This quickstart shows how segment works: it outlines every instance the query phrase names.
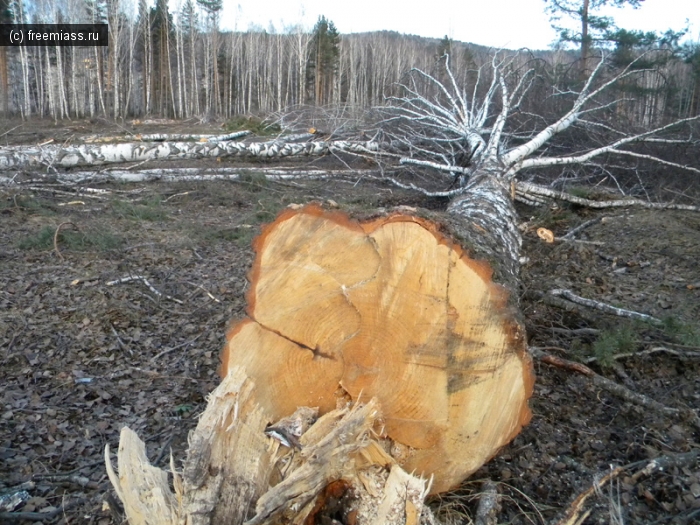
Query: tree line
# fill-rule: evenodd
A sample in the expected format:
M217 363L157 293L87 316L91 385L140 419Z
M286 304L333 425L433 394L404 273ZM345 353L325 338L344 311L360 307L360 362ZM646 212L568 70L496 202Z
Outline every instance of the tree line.
M462 86L474 85L479 69L492 60L493 50L476 45L386 32L341 35L333 23L322 16L310 32L298 25L280 30L220 31L221 0L185 0L177 10L171 11L167 0L156 0L154 6L140 0L134 13L127 12L131 4L121 0L79 0L44 2L16 0L0 0L0 23L108 23L110 40L109 47L0 47L0 109L6 116L45 117L56 119L100 117L116 119L147 116L171 118L229 118L236 115L268 114L299 105L326 106L364 109L383 104L387 97L395 96L407 72L413 68L440 75L439 58L449 52L451 66ZM668 118L682 118L700 111L700 47L691 45L683 49L658 40L637 38L631 33L608 48L621 68L637 57L635 68L646 70L620 87L622 100L632 93L636 101L619 104L626 117L640 124L651 125ZM568 50L522 52L511 67L536 66L541 79L538 90L530 90L531 108L580 80L581 61L585 70L592 47L586 39L583 58ZM641 51L649 52L640 60Z

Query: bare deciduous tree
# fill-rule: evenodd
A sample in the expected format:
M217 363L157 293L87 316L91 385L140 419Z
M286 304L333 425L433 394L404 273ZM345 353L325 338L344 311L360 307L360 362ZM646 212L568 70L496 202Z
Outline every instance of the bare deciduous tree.
M442 82L432 75L418 69L411 70L409 83L403 84L404 96L390 97L389 116L385 121L388 137L404 154L399 161L403 164L430 168L446 176L456 178L456 188L443 191L434 191L392 179L395 184L416 189L430 195L456 196L469 192L485 175L509 187L519 173L537 168L573 165L600 165L603 159L615 156L651 161L678 169L700 173L700 169L634 149L635 144L679 141L666 137L667 132L699 119L700 115L691 116L644 129L627 131L613 121L597 117L614 109L623 99L606 96L616 84L628 78L646 74L646 70L634 69L634 62L616 73L606 70L608 63L603 56L579 90L560 93L556 96L571 98L571 103L568 109L551 122L541 125L522 118L521 105L535 78L535 69L520 70L513 67L513 60L496 53L490 71L480 68L472 90L469 94L458 84L449 66L449 57L445 57L446 82ZM609 140L566 155L553 155L552 139L572 128L604 131ZM483 79L488 72L492 77L486 87ZM425 95L426 89L435 95Z

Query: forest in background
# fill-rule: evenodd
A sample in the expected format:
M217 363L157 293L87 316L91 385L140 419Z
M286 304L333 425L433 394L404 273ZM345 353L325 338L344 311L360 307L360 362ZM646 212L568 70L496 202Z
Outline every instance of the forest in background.
M469 88L475 84L478 69L492 60L493 50L472 44L386 32L341 35L332 22L322 17L311 31L298 26L280 32L260 30L237 32L219 30L222 0L186 0L178 11L170 11L167 0L156 0L154 7L141 0L136 5L120 0L74 0L45 2L16 0L0 0L0 23L108 23L110 44L106 47L0 47L0 111L8 116L66 119L102 117L112 119L150 116L181 119L195 117L229 119L237 115L267 115L303 105L333 108L334 112L360 110L383 104L386 97L397 94L411 67L439 76L441 56L448 52L458 83ZM609 49L612 64L620 68L647 52L633 67L647 70L619 84L614 95L623 100L616 109L633 125L648 126L696 114L700 108L700 48L697 44L680 47L632 39L619 41ZM548 51L521 50L510 66L516 69L536 68L540 81L528 94L530 109L543 116L546 111L538 105L582 81L581 62L576 53L565 49Z

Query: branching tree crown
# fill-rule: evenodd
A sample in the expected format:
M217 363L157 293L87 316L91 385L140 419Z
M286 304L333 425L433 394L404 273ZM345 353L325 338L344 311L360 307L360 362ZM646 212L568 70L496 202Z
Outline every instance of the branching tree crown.
M490 71L484 67L479 69L475 85L468 91L458 84L449 66L449 57L443 58L448 82L442 83L436 77L418 69L413 69L409 75L409 82L403 84L404 95L390 98L389 116L384 122L386 132L393 146L400 151L401 163L436 170L460 182L458 188L437 192L392 180L398 185L436 196L455 196L471 185L472 178L485 173L508 183L519 173L528 169L579 164L604 166L602 159L616 156L655 162L700 174L700 168L680 164L633 148L639 143L677 142L666 137L666 133L684 123L699 120L700 114L649 129L630 131L615 123L615 119L599 118L606 113L613 113L623 100L609 95L617 84L646 72L634 68L634 62L619 70L610 67L608 58L601 56L580 90L561 92L556 95L571 101L568 109L552 121L543 123L542 118L532 118L527 125L518 118L525 96L536 80L535 70L515 67L514 58L498 53L494 56ZM561 155L551 144L553 138L573 128L602 134L606 139L568 155ZM488 76L492 77L487 84L483 80Z

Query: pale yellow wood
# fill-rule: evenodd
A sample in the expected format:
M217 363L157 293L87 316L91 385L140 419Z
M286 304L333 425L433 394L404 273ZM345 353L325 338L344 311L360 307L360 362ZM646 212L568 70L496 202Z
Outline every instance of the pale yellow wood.
M421 515L430 516L423 503L427 490L427 481L407 474L384 452L373 431L381 416L376 399L332 410L322 416L300 436L301 449L288 449L264 434L267 418L255 399L259 389L247 376L242 367L232 366L219 387L210 395L207 407L190 439L190 447L182 476L175 473L172 459L175 495L169 487L167 473L149 464L143 442L128 428L123 429L119 449L119 476L114 472L106 449L107 472L124 507L129 524L137 525L270 525L282 522L301 524L316 508L325 487L338 480L345 480L348 488L357 487L356 506L367 511L357 517L356 525L416 523ZM373 495L361 489L363 482L377 486ZM314 412L302 406L296 411L301 418Z
M343 214L312 206L288 211L266 229L256 243L257 257L251 276L248 311L250 318L229 333L221 370L225 373L231 364L241 365L256 383L270 390L258 395L263 405L277 416L289 415L297 406L318 406L322 413L331 410L344 393L354 400L376 398L385 416L376 431L396 442L400 465L425 477L434 476L433 492L448 490L477 469L518 432L531 416L526 402L532 392L532 365L526 351L523 332L508 304L508 291L493 282L488 264L470 259L433 224L411 216L393 215L360 225Z
M121 429L118 453L118 476L114 471L109 456L109 445L105 450L105 458L108 476L123 504L125 513L131 525L176 525L179 509L178 502L169 487L167 473L156 467L151 466L146 455L145 445L131 429L125 427Z

